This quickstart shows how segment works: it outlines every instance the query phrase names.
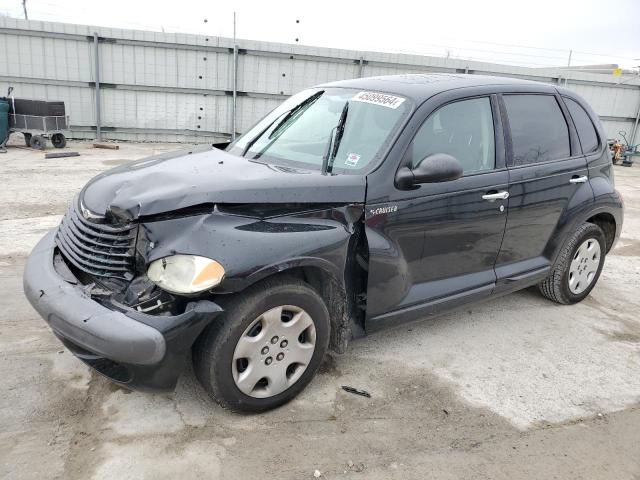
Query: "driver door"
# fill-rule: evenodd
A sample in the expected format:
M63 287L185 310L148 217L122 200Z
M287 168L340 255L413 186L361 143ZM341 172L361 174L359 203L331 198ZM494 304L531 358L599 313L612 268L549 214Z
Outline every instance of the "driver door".
M407 320L412 320L446 308L490 295L497 281L494 266L505 230L508 202L508 173L504 166L504 147L495 96L487 95L453 100L438 107L426 118L409 144L402 164L416 166L423 158L436 153L445 153L456 157L463 166L464 175L456 180L439 183L426 183L400 193L398 202L366 205L366 232L370 250L367 304L367 329L374 329Z

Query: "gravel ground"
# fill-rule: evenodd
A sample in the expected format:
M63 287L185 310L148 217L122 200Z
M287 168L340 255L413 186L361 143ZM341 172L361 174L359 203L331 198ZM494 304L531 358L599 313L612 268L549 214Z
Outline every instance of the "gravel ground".
M73 196L89 178L108 168L133 159L181 147L165 144L121 144L120 150L98 150L85 143L70 143L68 149L80 152L80 157L46 160L41 152L18 147L22 139L15 139L7 154L0 155L0 294L0 376L3 380L0 398L0 479L151 479L184 477L214 479L289 478L366 479L541 478L640 479L640 317L640 168L615 167L618 187L626 201L626 217L621 239L607 259L601 279L589 298L577 306L565 307L547 302L533 288L430 320L396 328L353 342L345 355L327 357L319 375L295 402L263 415L238 415L222 410L207 397L188 368L173 394L147 394L125 391L92 372L64 350L22 295L21 275L26 256L37 240L57 223ZM355 396L340 390L342 384L370 390L372 399Z

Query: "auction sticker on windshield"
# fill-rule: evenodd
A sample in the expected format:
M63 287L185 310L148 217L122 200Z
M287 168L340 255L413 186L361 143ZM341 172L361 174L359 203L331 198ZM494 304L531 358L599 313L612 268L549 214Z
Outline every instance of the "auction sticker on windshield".
M355 95L352 100L362 102L383 106L394 109L398 108L406 99L404 98L392 95L380 93L363 91Z
M345 165L355 167L360 159L362 157L358 154L354 153L349 153L346 160L345 161Z

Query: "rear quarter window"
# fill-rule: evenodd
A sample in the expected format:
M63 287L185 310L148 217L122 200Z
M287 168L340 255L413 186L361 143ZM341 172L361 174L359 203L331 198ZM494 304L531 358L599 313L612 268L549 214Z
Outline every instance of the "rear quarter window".
M503 97L510 129L513 149L512 165L517 166L538 163L570 157L570 144L568 126L555 96L540 94L505 94Z
M566 97L563 97L570 114L576 127L579 139L582 147L583 153L591 153L598 149L599 145L599 139L595 128L589 116L582 106L576 101Z

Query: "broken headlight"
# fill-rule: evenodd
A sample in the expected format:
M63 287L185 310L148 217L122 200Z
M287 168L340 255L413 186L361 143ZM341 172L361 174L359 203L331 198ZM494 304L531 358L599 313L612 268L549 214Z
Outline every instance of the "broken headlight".
M217 286L223 279L225 272L224 268L216 261L205 257L190 255L174 255L153 261L149 266L147 272L148 278L162 289L172 293L181 294L197 293Z

